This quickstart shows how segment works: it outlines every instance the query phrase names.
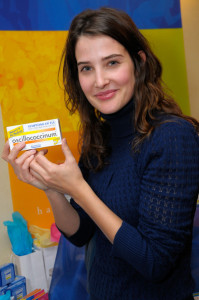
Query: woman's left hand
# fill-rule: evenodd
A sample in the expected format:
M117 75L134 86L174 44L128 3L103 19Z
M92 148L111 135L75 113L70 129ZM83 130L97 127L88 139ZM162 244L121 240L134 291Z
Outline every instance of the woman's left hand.
M51 162L44 156L38 153L33 160L30 165L30 170L34 176L41 180L44 184L50 188L62 193L66 193L75 198L78 196L78 192L81 188L81 185L84 181L84 179L78 165L67 144L66 139L63 139L62 144L62 150L65 156L65 160L63 164L58 165Z

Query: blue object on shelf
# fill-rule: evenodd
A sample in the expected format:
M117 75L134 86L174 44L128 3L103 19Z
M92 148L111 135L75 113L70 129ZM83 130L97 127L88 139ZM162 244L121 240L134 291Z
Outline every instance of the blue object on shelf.
M14 296L14 299L20 299L24 297L27 293L26 286L26 280L24 276L16 276L15 280L10 284L9 285L7 289L8 290L11 292L11 296Z
M9 263L7 264L1 265L0 268L0 287L3 287L7 285L12 282L15 278L15 274L14 265L13 263Z

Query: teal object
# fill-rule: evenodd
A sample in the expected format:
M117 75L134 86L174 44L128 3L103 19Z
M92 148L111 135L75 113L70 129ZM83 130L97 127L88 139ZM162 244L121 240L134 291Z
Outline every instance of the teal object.
M0 298L0 300L10 300L11 294L10 290L9 292L8 290L5 295L1 295Z
M8 227L7 228L8 235L11 243L13 252L17 255L20 256L32 253L33 241L33 239L29 231L28 232L27 222L19 212L14 212L12 215L13 221L4 221L3 224Z

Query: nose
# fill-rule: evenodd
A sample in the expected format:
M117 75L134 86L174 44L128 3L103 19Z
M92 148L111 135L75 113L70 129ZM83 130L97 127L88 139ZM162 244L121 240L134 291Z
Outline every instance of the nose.
M108 80L107 74L104 70L100 69L98 69L97 71L96 69L95 76L95 87L98 88L102 88L106 86L109 82L109 78Z

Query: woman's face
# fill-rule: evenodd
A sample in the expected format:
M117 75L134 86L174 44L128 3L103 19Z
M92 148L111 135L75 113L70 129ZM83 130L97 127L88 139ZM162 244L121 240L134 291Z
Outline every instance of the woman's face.
M132 97L135 83L134 66L132 59L126 49L119 43L115 40L105 35L98 36L81 36L76 45L75 54L77 62L79 80L81 88L91 105L104 114L109 114L117 112L129 102Z

